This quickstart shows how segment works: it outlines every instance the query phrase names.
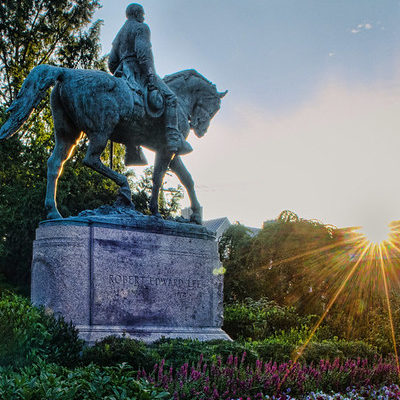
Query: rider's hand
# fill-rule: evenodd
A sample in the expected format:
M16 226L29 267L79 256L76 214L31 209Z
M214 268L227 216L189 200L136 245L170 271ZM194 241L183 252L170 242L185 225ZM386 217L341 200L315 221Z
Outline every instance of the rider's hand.
M155 75L151 74L148 77L148 90L150 91L157 90L156 79Z

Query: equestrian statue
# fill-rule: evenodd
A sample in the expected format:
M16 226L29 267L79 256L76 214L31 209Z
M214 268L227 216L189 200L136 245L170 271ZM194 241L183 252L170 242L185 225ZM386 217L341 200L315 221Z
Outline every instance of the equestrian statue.
M26 78L16 98L8 110L9 117L0 130L0 139L7 139L16 133L45 96L48 89L54 85L50 99L54 125L55 147L48 161L45 207L48 219L62 218L57 208L56 199L57 182L64 164L72 154L74 148L84 133L90 142L83 163L114 181L120 186L118 203L133 208L130 188L126 177L103 164L100 157L109 140L126 145L125 165L142 165L146 162L141 146L156 152L150 208L153 215L159 215L158 198L163 178L168 168L176 174L188 192L192 210L191 221L201 225L201 209L195 193L193 179L180 158L193 150L186 139L191 128L199 138L205 134L213 117L220 108L221 99L227 92L218 92L215 85L193 69L186 70L169 75L161 79L155 72L149 27L144 22L144 10L140 4L130 4L126 10L127 20L115 38L109 58L109 68L113 75L101 71L63 68L43 64L34 68Z

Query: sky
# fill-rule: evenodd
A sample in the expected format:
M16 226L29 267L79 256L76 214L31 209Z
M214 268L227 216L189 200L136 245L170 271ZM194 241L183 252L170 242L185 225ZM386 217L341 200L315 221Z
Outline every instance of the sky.
M400 0L394 0L169 0L143 0L146 22L150 26L156 69L161 76L192 67L216 84L220 91L229 90L205 137L198 139L192 132L188 138L195 151L182 157L196 184L197 195L203 207L204 219L225 217L252 227L260 227L264 221L276 218L281 211L288 209L307 219L313 219L340 227L365 225L379 227L400 218L400 104ZM95 17L104 20L101 38L103 55L109 53L113 39L125 20L125 8L131 2L123 0L104 0ZM190 204L186 195L182 206ZM149 161L154 158L147 152Z

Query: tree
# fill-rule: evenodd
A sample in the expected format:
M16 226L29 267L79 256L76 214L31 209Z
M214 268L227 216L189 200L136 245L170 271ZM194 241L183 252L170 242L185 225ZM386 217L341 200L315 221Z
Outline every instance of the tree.
M98 0L9 0L1 2L0 11L0 122L4 122L7 116L5 111L15 97L25 77L34 66L44 63L70 67L97 68L104 66L104 61L99 57L100 47L99 35L101 20L89 25L95 11L99 6ZM45 218L43 206L46 181L46 162L53 146L52 121L47 99L39 105L35 114L20 134L0 144L0 243L0 274L4 274L10 281L27 287L30 275L30 263L34 233L39 221ZM68 181L61 179L59 197L61 208L66 215L102 202L111 201L116 191L115 185L99 175L80 166L79 160L83 157L79 151L69 164L76 164L74 170L68 163L63 174Z
M137 181L133 182L131 177L130 181L131 185L135 187L132 198L136 209L137 210L145 214L150 214L149 205L151 195L152 185L153 166L145 169L144 173ZM183 187L179 184L177 188L170 186L166 187L168 182L164 180L160 191L159 202L159 213L165 218L175 217L180 207L180 201L183 197ZM170 174L167 172L166 177Z
M219 254L225 270L224 281L224 297L225 301L229 302L251 296L248 290L249 282L247 275L248 272L245 258L248 251L251 240L250 230L238 222L232 225L224 232L219 241Z
M45 63L56 64L72 68L86 68L95 67L99 68L102 64L99 55L100 48L99 35L101 21L97 21L86 30L85 29L90 22L95 11L100 5L98 0L25 0L21 1L4 0L0 8L0 76L0 96L2 104L9 105L15 97L24 79L32 68L39 64Z
M277 220L264 223L263 229L253 238L246 232L246 228L241 225L236 225L226 232L221 239L222 261L226 270L225 295L226 300L242 299L250 297L256 300L265 297L283 306L295 306L298 312L302 314L319 313L323 308L326 301L326 294L328 275L320 272L329 270L329 254L326 250L335 244L332 227L324 225L318 222L301 219L296 214L289 211L283 211Z

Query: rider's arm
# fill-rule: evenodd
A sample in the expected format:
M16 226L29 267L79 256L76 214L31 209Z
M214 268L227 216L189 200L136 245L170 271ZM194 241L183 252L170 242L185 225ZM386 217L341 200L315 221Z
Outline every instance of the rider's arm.
M135 53L139 64L142 70L145 75L149 80L153 79L155 75L155 71L154 62L151 43L150 36L150 31L149 27L145 24L141 24L141 26L137 29L136 33L135 48Z
M111 73L114 74L118 66L120 61L116 52L114 43L111 51L109 55L108 62L108 67Z

